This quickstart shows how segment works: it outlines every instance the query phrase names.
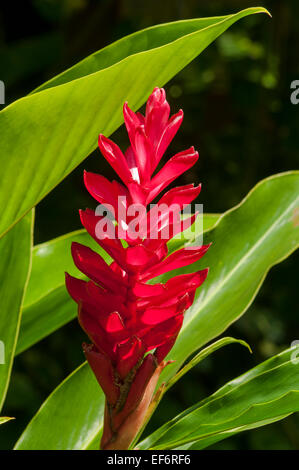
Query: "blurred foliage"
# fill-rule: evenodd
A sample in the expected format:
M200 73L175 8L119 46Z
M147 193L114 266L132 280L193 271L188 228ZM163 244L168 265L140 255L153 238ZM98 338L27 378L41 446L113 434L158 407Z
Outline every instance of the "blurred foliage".
M226 33L168 84L166 88L173 113L182 107L186 116L183 125L171 148L172 153L194 145L200 152L200 163L179 182L203 182L203 189L200 199L206 212L222 212L237 204L258 181L272 174L298 167L298 138L299 108L290 103L290 83L299 77L298 53L296 47L299 40L299 4L297 0L265 0L261 5L271 10L272 20L259 15L243 20ZM28 93L35 87L100 48L125 35L154 24L188 18L228 14L260 3L248 0L216 0L212 2L201 0L154 0L148 2L137 0L35 0L20 2L12 1L0 3L0 78L6 85L6 105ZM228 335L245 339L255 351L252 356L236 345L223 349L204 361L171 390L150 423L150 430L215 390L229 380L299 339L298 322L298 303L296 298L298 254L294 254L290 259L272 269L256 300L247 313L227 331ZM17 358L4 413L18 418L0 428L0 449L10 448L25 425L56 385L82 362L81 342L86 338L74 321ZM80 227L78 208L94 207L94 203L85 191L82 180L83 169L100 172L109 178L115 176L97 150L36 207L35 243L41 242ZM293 416L284 421L252 432L246 432L217 444L212 448L231 449L299 449L299 417ZM129 144L122 127L113 136L123 149Z

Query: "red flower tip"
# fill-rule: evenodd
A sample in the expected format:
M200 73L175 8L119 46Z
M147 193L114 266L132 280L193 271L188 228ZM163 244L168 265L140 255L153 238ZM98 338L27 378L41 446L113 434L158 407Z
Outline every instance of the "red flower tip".
M148 99L144 116L131 110L125 101L123 108L124 120L129 136L130 144L125 153L111 140L100 133L98 141L100 151L123 182L110 181L98 174L84 171L84 183L88 191L97 202L104 205L113 216L117 223L89 209L79 211L81 222L88 232L113 260L109 265L97 252L77 242L72 242L71 251L75 265L89 280L77 279L66 273L65 281L68 292L78 305L78 321L93 344L83 346L85 356L106 396L105 426L102 441L102 448L125 448L141 425L160 373L165 366L164 359L170 352L180 331L186 310L192 305L196 291L207 277L208 268L192 273L176 275L165 283L147 284L148 280L196 262L204 256L210 245L184 247L168 255L167 242L187 227L180 222L180 212L199 195L202 187L191 184L171 189L163 194L156 206L147 211L145 207L176 179L195 164L198 159L198 153L193 146L172 156L159 171L153 174L184 119L182 109L170 117L170 109L164 89L156 87ZM188 228L195 221L197 212L186 221ZM136 206L143 209L138 217L133 210ZM120 237L127 243L121 243Z

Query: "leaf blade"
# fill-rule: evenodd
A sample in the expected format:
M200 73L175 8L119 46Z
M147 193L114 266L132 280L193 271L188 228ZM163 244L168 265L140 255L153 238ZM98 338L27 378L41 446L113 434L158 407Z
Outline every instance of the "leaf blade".
M28 279L31 265L31 252L33 225L33 212L16 225L11 232L0 241L1 262L0 267L0 277L2 281L0 288L0 303L1 307L0 324L1 356L4 356L0 362L0 410L2 408L8 388L17 339L19 330L21 314L21 308Z
M184 23L187 33L175 40L148 50L146 46L151 34L147 31L138 39L146 43L141 51L123 58L119 61L105 68L89 73L89 69L78 73L78 77L72 78L74 74L73 69L69 80L57 86L51 86L21 99L3 109L0 113L0 158L2 170L5 177L1 183L0 200L1 207L6 207L0 222L0 237L5 233L74 169L85 158L97 147L97 137L100 132L108 136L123 122L121 110L124 101L128 101L133 109L137 109L144 103L154 86L162 86L192 60L217 37L236 21L248 15L267 11L261 8L253 8L219 19L213 24L197 31L189 32L188 23L194 24L194 19ZM126 48L126 41L121 47ZM110 86L117 82L117 87ZM168 25L162 25L162 30Z
M0 425L5 423L6 422L10 421L11 420L16 419L12 417L0 417Z
M215 393L182 413L158 430L137 446L142 449L147 448L153 449L172 448L197 441L199 445L201 440L214 439L219 434L228 433L229 435L251 428L258 427L260 422L273 422L291 413L299 411L299 379L298 375L299 365L292 360L293 349L291 348L268 360L253 369L227 384Z
M102 392L87 363L84 363L79 367L58 386L47 399L36 414L31 422L15 445L15 450L58 450L83 449L89 445L101 431L102 427L101 420L103 415L105 400ZM84 424L83 426L74 426L74 422Z

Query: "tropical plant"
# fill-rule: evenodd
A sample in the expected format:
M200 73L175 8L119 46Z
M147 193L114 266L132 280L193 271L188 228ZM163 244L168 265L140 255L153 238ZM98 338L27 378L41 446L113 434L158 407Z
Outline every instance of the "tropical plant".
M257 13L268 13L264 8L250 8L233 15L180 21L151 27L124 38L95 53L0 111L0 154L2 169L0 196L2 211L0 222L1 286L0 340L5 347L5 364L0 363L0 405L2 409L8 389L14 357L58 329L76 316L76 309L64 286L64 272L68 271L82 286L87 277L74 268L70 253L71 242L75 242L75 248L83 244L95 251L109 264L113 253L96 243L85 230L76 231L33 247L34 207L96 148L98 133L108 136L122 124L122 104L128 101L134 112L144 103L155 86L162 87L229 27L242 18ZM189 306L175 344L164 360L172 361L161 373L141 424L130 440L130 448L149 449L201 449L237 433L275 422L297 411L299 386L298 361L293 348L284 351L229 382L212 395L186 410L145 438L141 436L149 419L169 389L193 367L215 350L232 343L247 344L242 341L226 337L211 343L245 312L254 299L269 269L287 257L298 247L299 231L297 220L299 185L299 172L292 171L275 175L262 181L235 207L221 215L209 214L203 216L203 233L205 245L214 244L202 259L189 266L181 265L178 274L190 279L189 274L209 266L209 275L196 294L192 306L189 297L181 309ZM88 364L84 362L57 387L34 416L15 445L15 449L97 449L103 432L105 397ZM196 237L187 240L175 237L166 242L169 254L188 248L194 253L198 242ZM157 272L159 284L169 282L168 272ZM9 418L3 417L0 421L4 428ZM193 150L188 158L195 159ZM102 150L106 141L101 139Z

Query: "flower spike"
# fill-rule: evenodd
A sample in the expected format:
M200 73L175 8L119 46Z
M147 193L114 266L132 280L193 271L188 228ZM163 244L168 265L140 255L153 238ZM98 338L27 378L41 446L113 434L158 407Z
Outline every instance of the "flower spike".
M84 172L84 183L91 196L111 214L115 220L108 219L103 215L105 211L80 210L81 222L91 236L114 260L108 265L99 254L89 248L74 242L71 249L75 265L89 280L81 280L66 274L66 286L70 295L78 305L78 315L79 323L92 343L83 345L84 354L106 397L104 428L101 444L101 449L127 449L142 426L160 374L167 364L164 360L171 350L182 327L185 311L192 305L196 291L206 279L209 269L173 276L164 283L160 282L148 284L149 280L196 262L206 253L210 245L184 247L169 255L167 241L194 223L197 213L185 220L182 229L180 214L184 207L189 204L200 194L201 186L190 184L168 190L153 208L148 206L169 184L195 164L199 156L193 146L171 157L160 170L154 174L157 166L182 123L183 110L170 117L170 109L164 89L156 87L147 101L145 116L133 112L125 102L123 109L124 119L129 137L130 144L124 154L116 144L103 135L99 135L99 149L123 182L111 181L96 173Z

